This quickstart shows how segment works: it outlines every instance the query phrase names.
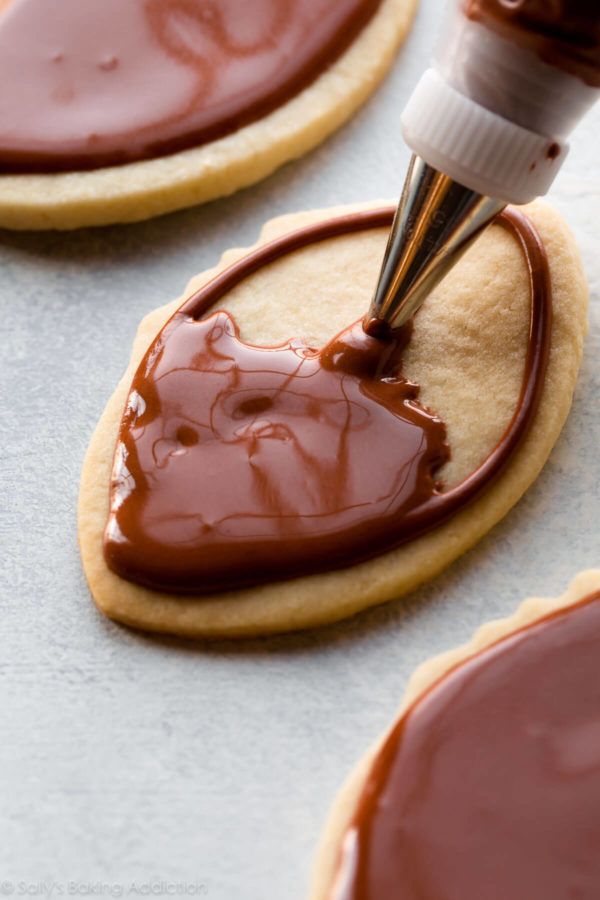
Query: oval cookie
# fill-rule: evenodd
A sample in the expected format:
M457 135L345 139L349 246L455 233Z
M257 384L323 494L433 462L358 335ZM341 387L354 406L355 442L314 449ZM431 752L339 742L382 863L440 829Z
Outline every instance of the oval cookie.
M130 367L109 404L93 438L83 470L79 512L80 540L85 571L97 604L112 618L144 628L192 636L243 636L302 628L334 621L407 592L432 577L473 544L509 510L538 473L560 431L570 405L585 330L587 293L576 249L559 215L539 203L525 210L541 236L549 258L553 298L553 320L548 368L533 426L498 477L471 504L428 532L360 563L324 572L233 590L181 594L151 589L120 577L105 564L102 539L107 521L111 464L121 416L135 371L158 332L177 308L177 302L145 318L138 333ZM519 404L531 319L529 277L521 249L511 235L495 224L426 304L415 321L413 336L403 355L402 375L421 386L420 403L440 416L446 424L451 456L436 473L448 493L479 469L502 440ZM386 228L372 228L315 242L262 266L229 290L217 305L235 318L244 341L259 345L283 344L293 336L311 348L322 346L366 310L386 240ZM330 219L336 211L289 216L269 223L260 239L263 244L306 224ZM247 251L229 251L219 267L192 281L188 296L229 265L243 258ZM160 452L181 452L162 442Z
M600 569L579 574L564 595L552 600L537 598L526 601L512 617L483 625L470 643L423 664L412 677L397 722L358 765L339 795L324 834L315 871L311 900L418 900L443 897L545 900L596 897L600 888L600 865L596 849L600 835L597 812L600 795L598 699L600 599Z
M0 77L15 87L0 98L0 169L0 226L17 229L69 228L139 220L224 196L264 178L285 162L307 152L345 122L367 98L386 73L411 23L417 0L264 0L251 4L225 0L90 0L83 6L75 0L50 5L43 0L12 0L0 9Z

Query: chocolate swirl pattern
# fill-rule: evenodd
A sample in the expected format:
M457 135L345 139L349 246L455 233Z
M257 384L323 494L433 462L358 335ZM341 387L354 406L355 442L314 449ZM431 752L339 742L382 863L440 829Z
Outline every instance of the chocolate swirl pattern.
M510 210L497 220L520 241L528 265L531 288L531 330L522 390L514 417L500 443L475 472L456 487L445 492L434 476L448 456L443 423L417 402L418 387L402 378L401 362L408 331L382 341L367 337L358 325L348 329L319 351L296 342L273 348L252 347L240 340L233 320L225 312L201 318L243 278L286 253L331 236L391 224L393 209L348 215L295 232L247 256L183 304L151 345L134 378L118 439L111 488L111 507L103 545L107 564L122 577L158 589L190 594L229 589L340 567L377 555L436 526L472 500L499 474L531 424L543 386L551 329L551 294L546 257L538 235L523 214Z
M194 0L38 0L14 0L0 16L0 83L12 85L10 91L0 92L0 172L52 172L90 169L160 156L212 141L239 129L276 109L308 86L348 48L380 6L381 0Z

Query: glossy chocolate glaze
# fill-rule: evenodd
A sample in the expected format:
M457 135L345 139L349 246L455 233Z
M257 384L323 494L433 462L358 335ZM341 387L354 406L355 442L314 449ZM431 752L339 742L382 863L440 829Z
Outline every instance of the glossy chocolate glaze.
M380 6L381 0L137 0L13 0L0 15L0 123L0 172L69 171L99 167L164 155L220 138L271 112L305 88L347 49Z
M518 237L528 262L532 293L531 333L522 392L515 415L502 440L476 472L459 485L445 493L435 481L435 471L448 458L444 427L437 417L417 403L418 388L401 377L401 360L408 330L379 339L367 336L359 322L318 351L297 341L275 348L257 348L240 341L233 318L223 312L201 318L243 278L286 253L327 237L392 224L392 208L344 216L294 232L250 254L206 286L179 309L152 344L133 379L118 438L111 487L111 504L104 545L106 562L119 576L160 590L200 593L283 579L349 565L381 553L432 528L469 502L499 473L532 421L543 385L551 328L551 296L547 263L538 235L520 212L506 212L497 220Z
M336 882L329 895L330 900L567 900L597 900L600 893L600 592L512 634L453 668L408 709L392 730L374 759L352 822L345 836Z
M600 3L596 0L464 0L467 15L498 31L518 44L534 51L547 63L579 77L591 86L600 87Z

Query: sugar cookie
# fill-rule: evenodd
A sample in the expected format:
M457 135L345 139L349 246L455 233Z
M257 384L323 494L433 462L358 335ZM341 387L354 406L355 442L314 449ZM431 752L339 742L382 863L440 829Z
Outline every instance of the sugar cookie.
M367 385L368 391L404 392L407 380L421 385L419 399L403 398L420 429L428 417L445 422L451 458L442 452L446 433L434 426L426 457L410 454L405 473L418 472L419 487L409 504L419 537L399 534L391 542L381 529L383 483L372 484L376 495L360 494L356 504L328 496L326 506L293 506L289 532L272 513L273 492L287 504L296 499L308 444L296 437L293 415L306 415L308 390L299 408L289 402L281 413L260 412L273 393L249 394L250 403L229 408L230 384L215 408L210 432L183 404L145 450L140 443L140 467L157 490L135 510L136 449L120 443L113 474L112 513L108 520L111 468L123 410L136 371L149 346L153 347L141 373L169 363L176 344L157 335L180 305L180 300L150 314L140 326L129 367L105 411L92 440L83 469L79 509L79 534L84 567L96 602L106 614L129 625L189 636L243 636L297 629L331 622L406 593L440 572L500 520L537 476L559 433L570 407L586 326L587 291L576 248L560 216L544 204L534 204L525 210L546 248L552 285L553 315L547 370L530 430L496 478L465 507L446 508L443 517L424 523L419 517L443 498L463 491L503 448L523 408L523 382L532 312L529 279L522 250L512 234L494 224L421 309L411 339L402 352L402 379L383 379L387 387ZM368 212L346 211L307 212L271 221L263 231L248 274L248 250L228 251L218 267L192 280L185 297L194 296L172 322L194 351L183 369L201 369L207 333L228 341L224 360L236 341L223 333L231 316L239 328L249 372L264 352L246 346L283 344L295 337L297 358L310 374L318 350L366 310L385 243L391 210ZM258 479L275 470L282 452L297 462L266 498L247 505L254 481L233 453L232 442L249 448L250 469ZM332 518L331 571L324 571L328 557L310 552L311 541L325 532L308 528L310 516L329 516L362 504L365 515ZM133 387L126 415L149 426L161 403L172 404L174 397ZM185 308L218 289L224 292L216 307L228 313L187 322ZM242 517L224 503L218 506L224 472L245 504ZM151 534L150 554L134 540L119 560L121 534L131 523L144 540ZM195 481L186 467L192 459L207 502L200 510L189 504ZM292 232L304 226L304 245L275 259ZM172 550L189 546L206 547L204 569L194 572L194 554ZM364 451L351 443L346 456L337 457L348 473ZM368 418L374 410L347 394L348 409ZM395 490L388 507L396 516L390 528L405 527ZM248 517L255 514L261 529L268 519L269 533L248 533ZM317 471L319 481L306 481L310 504L324 473ZM265 560L261 540L281 541ZM168 483L167 509L153 506ZM223 443L222 453L211 449L215 433ZM162 526L168 519L176 530L165 538ZM371 445L374 454L382 442L376 429ZM378 395L374 416L389 401ZM183 481L168 481L175 472L188 472ZM281 348L287 370L292 349ZM222 546L230 555L232 572L228 573ZM354 419L357 430L373 423ZM330 236L334 216L338 237ZM344 361L348 346L334 358ZM244 564L244 542L250 547Z
M63 229L139 220L224 196L267 176L282 164L307 152L340 126L356 111L383 78L410 26L417 0L253 0L252 4L229 0L98 0L61 0L59 6L40 0L12 0L0 13L0 79L12 87L0 97L0 227L19 229Z
M414 673L395 724L358 765L337 798L318 851L311 900L381 900L450 897L495 900L506 897L552 900L570 896L595 897L600 887L600 865L596 849L600 836L597 810L600 799L600 769L598 765L598 677L600 673L600 569L581 573L559 599L527 599L513 616L483 625L469 644L428 661Z

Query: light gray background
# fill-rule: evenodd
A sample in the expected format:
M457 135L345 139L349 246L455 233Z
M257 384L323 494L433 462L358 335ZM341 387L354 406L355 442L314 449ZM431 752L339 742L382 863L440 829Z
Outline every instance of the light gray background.
M57 883L65 895L122 884L127 896L133 881L187 881L205 885L206 896L219 900L305 897L312 852L335 791L353 763L392 717L411 669L426 657L466 639L483 620L510 612L527 593L558 593L578 570L600 564L598 529L600 418L600 250L596 220L600 211L599 108L580 129L553 198L578 234L592 288L592 329L571 418L542 476L515 510L482 543L433 584L409 598L318 633L243 644L197 645L147 637L109 623L95 611L81 572L76 543L75 509L80 467L89 436L124 367L138 320L148 311L179 293L192 274L212 264L226 247L254 242L262 221L280 212L397 195L408 159L399 132L399 113L428 57L441 5L439 0L424 0L416 25L388 81L352 123L315 152L257 186L226 200L143 224L66 234L0 234L0 289L2 341L2 506L3 596L1 609L0 890L44 894L43 880Z

